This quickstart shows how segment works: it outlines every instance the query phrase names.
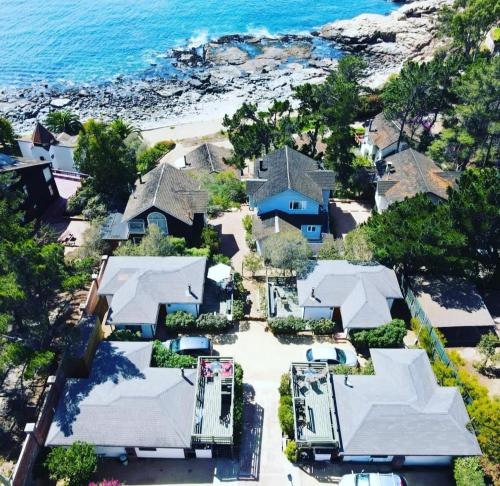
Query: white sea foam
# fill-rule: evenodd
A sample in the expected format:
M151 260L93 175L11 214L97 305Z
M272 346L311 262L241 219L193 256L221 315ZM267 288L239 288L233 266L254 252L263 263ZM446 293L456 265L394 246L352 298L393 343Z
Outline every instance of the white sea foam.
M192 48L196 48L201 46L207 43L209 39L208 30L209 29L203 29L201 30L196 30L195 32L190 38L188 42L188 47Z
M248 26L247 29L246 33L253 36L253 37L260 38L267 38L271 39L279 37L271 33L266 27L260 26L262 27Z

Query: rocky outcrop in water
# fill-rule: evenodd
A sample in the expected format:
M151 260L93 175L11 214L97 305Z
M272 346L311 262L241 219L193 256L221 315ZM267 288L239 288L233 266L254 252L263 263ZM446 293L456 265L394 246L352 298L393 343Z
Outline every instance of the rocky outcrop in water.
M336 63L335 57L342 51L358 53L368 60L371 73L368 83L381 84L391 72L397 71L406 59L426 59L442 41L437 40L435 23L438 9L452 0L419 0L404 5L387 16L364 14L353 19L334 22L309 35L289 35L266 37L257 37L249 35L235 35L225 36L199 47L176 48L166 54L173 70L168 76L149 76L143 79L121 77L100 86L88 85L57 90L44 85L18 90L0 90L0 114L9 117L19 132L31 130L36 119L43 120L51 110L65 108L77 113L84 119L90 117L108 119L122 117L139 126L162 124L162 120L171 120L180 117L207 115L214 105L227 112L244 101L265 104L273 99L291 96L292 87L307 82L316 82L327 76Z

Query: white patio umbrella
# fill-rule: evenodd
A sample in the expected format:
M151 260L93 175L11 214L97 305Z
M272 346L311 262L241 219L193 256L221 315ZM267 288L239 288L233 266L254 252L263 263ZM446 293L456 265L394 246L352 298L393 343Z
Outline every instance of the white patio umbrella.
M207 277L222 286L228 282L231 276L231 267L225 264L219 263L209 268Z

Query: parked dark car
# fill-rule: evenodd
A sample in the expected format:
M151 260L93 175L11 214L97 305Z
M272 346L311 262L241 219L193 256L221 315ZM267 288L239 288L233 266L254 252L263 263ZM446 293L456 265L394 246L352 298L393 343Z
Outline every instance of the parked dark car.
M164 344L169 350L178 354L196 356L194 357L203 356L212 356L213 348L211 339L204 336L185 336L178 338L165 341Z

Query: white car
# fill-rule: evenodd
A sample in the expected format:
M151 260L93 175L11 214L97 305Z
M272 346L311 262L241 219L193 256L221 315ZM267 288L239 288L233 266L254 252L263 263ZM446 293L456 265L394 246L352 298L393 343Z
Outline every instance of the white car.
M353 473L342 476L339 486L408 486L404 478L398 475L391 473L365 473Z
M317 345L307 350L306 355L307 362L323 362L334 365L341 364L349 366L358 366L358 361L355 352L347 349L341 349L333 346Z

